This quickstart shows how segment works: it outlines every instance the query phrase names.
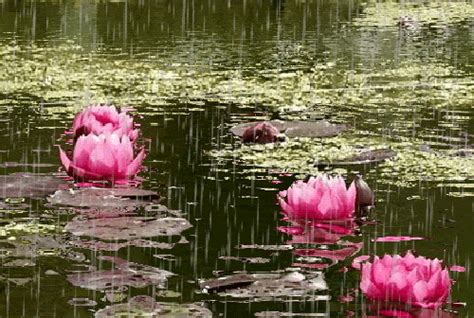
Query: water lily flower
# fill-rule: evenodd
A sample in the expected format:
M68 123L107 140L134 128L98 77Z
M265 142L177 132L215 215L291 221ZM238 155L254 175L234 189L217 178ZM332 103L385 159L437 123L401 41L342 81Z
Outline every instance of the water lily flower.
M359 175L355 177L354 182L356 189L357 194L356 197L356 205L359 213L367 212L365 210L369 209L374 206L375 202L375 197L374 193L369 186L362 178L363 177Z
M76 115L73 124L73 132L76 139L81 135L87 135L91 133L98 135L105 133L112 133L116 134L120 137L124 135L129 137L133 143L137 138L139 133L139 129L134 129L134 122L132 117L125 111L118 112L115 106L97 105L88 106L88 107Z
M278 197L280 205L284 213L291 219L333 220L338 220L351 218L355 210L356 189L354 181L347 190L343 177L338 176L334 177L324 175L310 178L307 182L301 181L296 181L288 190L280 192Z
M278 129L269 122L260 122L256 124L247 128L244 132L242 136L242 141L245 143L262 143L260 144L268 143L272 143L276 141L280 137L280 133Z
M72 160L68 157L64 151L60 148L60 158L63 165L69 175L81 180L102 180L115 181L131 179L138 173L145 155L143 148L134 159L133 145L128 136L122 135L113 134L102 134L98 136L94 134L83 135L78 138L73 151Z
M379 301L398 302L424 308L429 308L433 309L442 305L446 300L449 294L452 283L450 279L448 270L442 266L442 262L437 259L432 260L421 256L415 257L410 251L404 256L397 255L393 256L387 255L381 258L377 257L371 262L366 262L362 264L362 275L360 287L363 292L368 298Z

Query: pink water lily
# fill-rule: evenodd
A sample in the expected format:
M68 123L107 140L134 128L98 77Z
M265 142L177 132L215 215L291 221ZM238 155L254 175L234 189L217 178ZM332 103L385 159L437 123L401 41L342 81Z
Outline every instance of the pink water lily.
M95 135L96 134L83 135L78 138L73 151L72 160L68 157L64 151L60 148L60 158L63 165L69 175L73 176L77 179L89 181L94 180L106 180L114 182L121 180L132 179L138 172L146 153L143 148L134 159L134 149L129 137L124 135L120 136L114 133L109 134Z
M133 143L138 138L138 129L134 129L134 122L132 117L125 111L118 111L114 106L98 105L93 105L88 107L76 115L73 124L73 132L76 138L82 135L86 135L92 133L98 135L105 133L113 133L119 136L128 136Z
M442 305L446 300L449 294L452 283L450 279L448 270L442 266L441 260L436 259L432 260L421 256L417 257L409 252L404 256L397 255L393 256L387 255L381 258L377 257L371 262L366 262L362 264L362 268L360 288L367 297L374 300L405 303L424 308L436 308Z
M325 175L318 175L320 176L310 178L307 182L301 181L296 181L288 190L280 192L278 199L283 212L290 218L295 219L330 220L338 220L350 218L353 216L355 209L356 189L353 182L347 190L344 179L339 176L333 177Z
M273 125L269 122L260 122L247 128L244 132L242 136L242 141L245 143L259 143L263 144L268 143L272 143L276 141L279 134L279 130Z

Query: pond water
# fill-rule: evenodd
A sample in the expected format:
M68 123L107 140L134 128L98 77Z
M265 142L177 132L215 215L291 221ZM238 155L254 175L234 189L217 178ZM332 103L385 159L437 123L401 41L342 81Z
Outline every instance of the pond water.
M350 267L354 256L396 254L412 250L420 255L442 259L446 265L463 265L467 271L449 273L455 281L446 311L458 311L458 317L474 316L471 265L474 261L473 239L474 209L474 49L474 4L470 1L236 0L66 1L22 1L0 0L0 94L1 130L0 156L2 175L17 174L1 178L0 279L0 317L111 317L145 313L172 317L201 316L247 317L268 316L362 317L370 312L370 305L358 290L360 273ZM76 112L92 102L132 107L142 131L140 142L148 148L140 187L151 192L125 193L128 199L120 200L107 193L91 194L68 190L72 185L61 179L58 145L67 148L65 134ZM276 195L294 181L320 172L336 172L350 178L360 172L377 195L375 212L365 221L339 235L326 230L312 234L283 233L277 229L287 225L276 202ZM278 118L286 120L327 120L350 128L335 138L290 138L284 143L270 146L244 145L228 131L233 126L247 121ZM386 161L363 165L340 162L363 150L390 149L397 155ZM242 274L223 287L213 288L211 278ZM421 239L398 242L374 241L379 237L402 235ZM412 317L433 317L432 312L416 312Z

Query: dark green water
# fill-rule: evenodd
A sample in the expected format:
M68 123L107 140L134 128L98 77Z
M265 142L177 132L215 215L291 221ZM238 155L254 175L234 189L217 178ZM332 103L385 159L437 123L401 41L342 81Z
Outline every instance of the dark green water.
M167 249L127 246L115 251L104 251L100 247L78 248L69 243L76 238L65 228L78 213L78 209L49 205L45 198L3 199L1 245L0 317L88 317L110 304L102 292L72 285L66 276L83 265L111 268L100 256L109 255L174 272L165 289L155 286L131 287L122 292L123 302L135 295L150 295L163 302L191 303L200 302L217 316L248 317L267 311L319 313L324 317L364 316L366 301L356 293L360 273L350 268L352 256L323 271L330 289L316 293L322 297L237 298L202 294L197 281L244 270L251 273L276 272L301 262L292 250L238 249L239 244L284 245L292 238L275 229L284 224L276 204L276 191L285 189L297 178L316 171L311 166L316 152L296 156L294 167L285 166L285 156L304 148L298 143L270 165L271 151L261 150L261 158L242 157L241 144L227 132L234 123L265 117L327 119L354 127L334 143L344 152L343 146L390 145L399 153L393 161L367 166L341 166L343 174L363 173L377 195L376 214L354 234L332 244L302 244L309 248L340 248L346 241L364 243L360 254L402 253L410 249L427 257L443 259L447 265L465 265L466 273L450 273L455 280L451 300L468 304L456 309L459 317L474 317L472 279L469 265L474 262L473 238L474 210L474 158L452 155L457 151L474 145L473 78L474 5L470 2L445 2L381 3L356 1L232 0L31 2L0 0L0 95L1 130L0 161L32 164L24 166L2 166L2 175L20 171L51 173L59 171L58 145L65 145L64 133L76 112L87 104L104 102L134 106L148 153L145 164L143 188L158 192L164 205L181 211L193 226L181 235L189 242ZM373 243L372 238L387 235L421 236L425 240L396 243ZM45 248L31 245L31 236L57 239L59 245ZM265 258L266 264L221 259L225 256ZM402 29L397 24L399 16L410 14L417 22ZM98 302L89 306L74 306L69 300L83 297ZM151 238L155 241L177 243L180 236ZM351 303L339 303L338 297L350 293L356 297ZM172 261L158 258L154 254L172 254ZM309 143L320 148L324 141L316 140ZM144 214L147 208L137 208L137 214ZM12 250L12 241L23 247Z

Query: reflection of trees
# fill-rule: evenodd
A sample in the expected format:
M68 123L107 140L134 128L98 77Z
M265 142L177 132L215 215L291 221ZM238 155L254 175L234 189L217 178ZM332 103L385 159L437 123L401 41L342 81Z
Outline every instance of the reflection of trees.
M135 52L141 48L156 50L159 56L172 58L176 61L192 64L202 63L208 65L225 65L251 61L255 63L268 63L273 66L274 59L287 58L288 53L296 56L302 53L292 47L291 43L309 38L320 41L325 33L332 31L337 22L350 18L353 8L344 1L290 1L282 0L262 1L232 0L227 1L189 0L176 1L166 0L144 2L136 1L112 2L66 2L28 3L5 0L1 15L0 30L4 33L13 32L25 38L38 40L54 34L74 39L81 45L94 47L102 43ZM269 62L269 53L274 56ZM317 46L317 50L323 50L322 46Z
M13 34L17 36L21 39L36 41L51 40L57 37L67 37L75 40L80 44L86 46L94 46L96 31L96 9L97 5L86 1L82 2L67 2L63 3L59 2L29 2L10 0L5 0L2 5L0 1L0 37L9 37Z
M233 63L248 60L255 62L263 62L268 60L268 54L281 52L281 48L277 48L278 41L286 38L290 40L301 39L307 33L322 35L323 33L331 30L331 22L338 15L335 11L351 12L350 8L345 2L335 1L309 1L305 2L277 0L270 2L240 1L227 1L187 0L179 1L164 0L143 5L136 1L107 3L100 3L97 8L99 17L104 17L97 22L98 37L105 43L119 47L144 46L157 50L159 54L192 64L201 63L228 64L230 59ZM342 15L337 19L344 19L349 15Z
M12 37L12 35L17 35L29 40L42 39L49 33L58 28L61 18L58 5L54 3L40 2L30 2L14 0L5 0L0 3L0 37Z
M350 24L341 25L341 32L334 32L324 39L324 45L330 48L336 58L350 58L353 65L361 65L362 69L378 67L382 61L390 60L399 61L411 61L415 60L426 61L442 61L457 67L468 65L469 55L473 34L464 26L469 25L469 21L446 24L433 22L432 24L421 21L409 26L400 26L395 22L391 25L385 25L377 26L376 23L365 25L359 22L356 26Z
M71 38L78 42L81 46L95 48L97 41L97 32L96 28L97 20L97 4L89 1L76 1L74 2L66 2L62 5L60 5L61 15L60 35L69 38Z

